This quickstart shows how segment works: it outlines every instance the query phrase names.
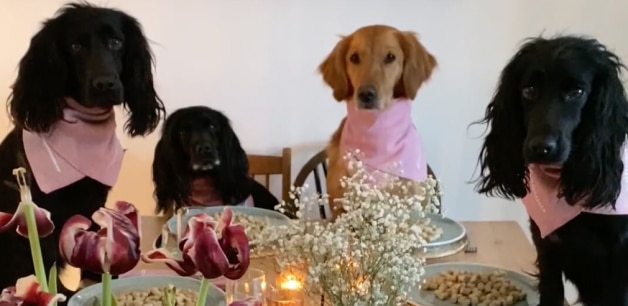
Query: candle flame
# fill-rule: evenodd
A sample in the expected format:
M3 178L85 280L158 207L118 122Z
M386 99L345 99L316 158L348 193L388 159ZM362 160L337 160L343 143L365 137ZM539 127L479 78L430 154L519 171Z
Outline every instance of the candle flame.
M293 290L297 290L302 288L302 284L298 281L294 275L287 275L284 281L280 284L281 288L282 289Z

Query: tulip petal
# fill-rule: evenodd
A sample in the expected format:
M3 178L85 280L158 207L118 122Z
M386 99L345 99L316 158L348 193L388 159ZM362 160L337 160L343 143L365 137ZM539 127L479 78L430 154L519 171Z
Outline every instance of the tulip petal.
M97 232L86 231L93 223L88 219L80 215L74 215L65 224L61 232L59 246L61 256L71 265L95 273L103 273L105 269L105 250L104 246L106 237L106 229L101 229Z
M66 297L62 294L53 295L42 291L37 279L34 275L29 275L29 276L18 279L15 287L10 287L3 290L0 296L0 305L4 306L13 305L28 305L45 306L52 305L56 302L62 302L66 300Z
M227 306L262 306L262 302L258 299L250 297L244 300L234 301Z
M54 225L51 219L50 212L38 206L31 202L30 203L20 202L14 214L0 212L0 232L4 232L11 229L15 228L18 234L28 239L28 233L26 220L25 207L27 205L32 205L37 226L38 234L41 237L48 237L54 230Z
M132 204L125 202L117 202L116 205L121 211L102 208L93 214L92 219L102 228L106 229L105 251L107 255L105 263L105 270L109 272L113 275L117 275L125 273L129 271L135 267L139 261L141 252L139 230L136 226L138 217L137 211ZM135 220L131 220L127 216L132 216Z
M222 276L226 272L229 267L229 262L219 243L218 238L214 230L216 223L213 219L207 219L202 216L198 217L191 217L188 223L190 230L189 240L191 247L182 254L189 256L203 276L208 279L212 279Z
M233 219L233 212L229 207L225 207L221 216L216 227L216 232L221 233L225 230L224 229L230 226Z
M23 301L24 300L15 296L16 289L13 285L13 287L9 287L2 290L0 294L0 306L7 306L20 305Z
M134 227L138 232L139 235L142 232L140 231L141 227L141 218L138 211L133 204L123 201L117 201L115 205L116 205L116 210L126 216L131 222ZM141 240L141 235L140 238Z
M221 247L229 261L229 267L224 276L230 279L239 279L247 270L250 264L250 249L248 237L246 235L246 231L243 226L238 224L239 225L233 225L225 228L221 242Z
M193 263L190 259L186 260L185 255L183 260L178 259L165 249L163 248L152 250L141 255L142 261L149 263L153 263L160 262L164 263L171 269L181 276L191 276L197 273L198 271Z
M60 252L63 258L71 265L96 273L110 272L113 276L126 273L136 266L140 258L140 240L138 228L139 224L137 211L132 204L125 202L117 202L117 207L120 211L105 208L101 208L92 215L92 220L101 227L98 232L86 231L93 223L88 219L79 215L71 217L65 224L60 237Z

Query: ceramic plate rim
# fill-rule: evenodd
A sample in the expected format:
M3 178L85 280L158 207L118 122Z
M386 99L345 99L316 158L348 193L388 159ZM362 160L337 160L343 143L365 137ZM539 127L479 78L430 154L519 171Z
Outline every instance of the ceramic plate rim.
M459 222L451 218L445 216L441 214L433 213L427 213L425 215L431 220L435 220L433 219L437 218L445 220L445 219L455 224L460 227L462 231L459 235L452 239L441 241L436 241L428 243L425 246L426 248L435 247L446 245L460 240L464 238L467 234L467 231L465 227Z
M134 284L141 284L142 280L151 279L155 279L159 281L163 281L165 283L174 283L176 287L177 283L184 282L200 286L200 280L191 277L171 276L160 276L158 279L153 276L133 276L119 279L125 283ZM94 296L97 296L100 290L97 290L101 283L96 283L78 290L67 302L70 306L70 302L79 304ZM225 302L223 305L226 305L226 295L220 288L213 284L210 284L210 292L214 292L217 298L222 298ZM115 279L111 286L115 286ZM135 289L143 288L141 286ZM90 294L93 291L98 291Z
M252 216L248 213L245 211L257 211L262 214L271 215L275 217L274 219L285 221L290 221L289 217L275 210L270 210L257 207L237 206L214 206L206 207L198 206L188 207L189 210L197 210L205 212L214 210L221 211L227 207L231 208L234 213L247 214L248 216ZM170 233L175 233L176 230L171 228L170 223L172 219L177 217L174 215L167 219L166 222L167 228ZM263 216L253 216L256 217L265 217Z

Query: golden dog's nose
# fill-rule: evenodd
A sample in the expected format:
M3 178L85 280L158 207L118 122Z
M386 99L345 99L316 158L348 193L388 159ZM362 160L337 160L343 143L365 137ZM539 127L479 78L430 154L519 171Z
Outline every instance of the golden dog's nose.
M373 108L375 107L375 103L377 100L377 92L374 86L370 85L365 85L367 86L361 86L358 90L358 99L360 104L365 108Z

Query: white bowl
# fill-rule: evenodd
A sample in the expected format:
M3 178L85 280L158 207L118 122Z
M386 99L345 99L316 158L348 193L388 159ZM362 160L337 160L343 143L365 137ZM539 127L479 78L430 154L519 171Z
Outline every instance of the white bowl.
M181 289L191 289L197 291L200 287L200 281L193 278L177 276L141 276L139 277L133 277L117 279L113 280L111 284L111 289L114 294L117 292L126 292L138 290L144 290L156 287L164 287L171 285ZM82 289L70 298L67 305L70 306L92 306L95 299L100 300L102 292L102 285L98 283ZM210 284L207 297L206 306L226 306L226 301L224 292L217 287Z

